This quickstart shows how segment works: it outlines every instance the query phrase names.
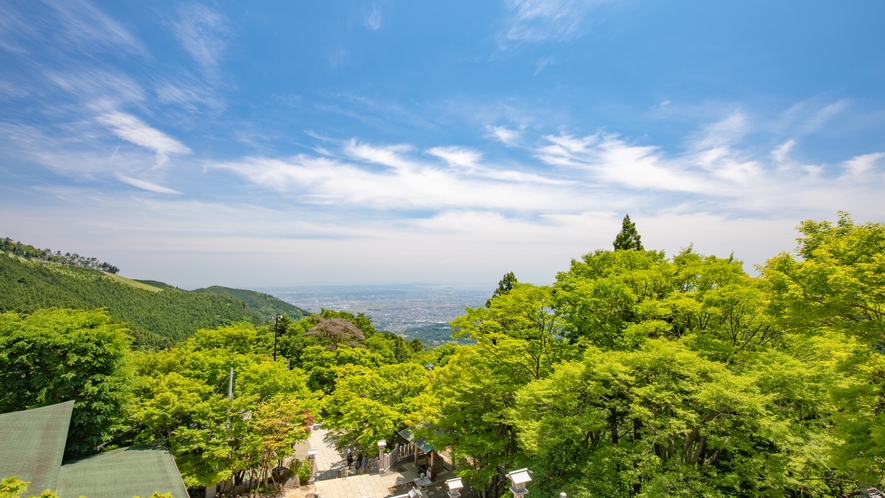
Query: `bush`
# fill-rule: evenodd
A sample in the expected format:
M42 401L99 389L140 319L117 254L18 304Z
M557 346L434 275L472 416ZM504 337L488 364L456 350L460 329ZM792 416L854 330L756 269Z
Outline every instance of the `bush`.
M295 459L290 467L290 473L298 477L300 486L308 485L311 475L311 464L310 460L299 460Z

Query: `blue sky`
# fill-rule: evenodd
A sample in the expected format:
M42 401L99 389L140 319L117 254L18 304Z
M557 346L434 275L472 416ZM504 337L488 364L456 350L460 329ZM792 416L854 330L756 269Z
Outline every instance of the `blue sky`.
M214 284L249 287L320 284L415 283L493 283L510 270L522 281L548 283L576 256L610 246L625 212L636 222L646 246L673 253L691 244L701 253L736 256L751 267L794 247L795 227L803 219L835 219L837 210L849 211L857 221L883 221L885 166L885 5L881 2L767 2L516 0L497 2L96 2L61 0L0 3L0 234L35 245L95 256L119 266L127 277L159 279L185 288Z

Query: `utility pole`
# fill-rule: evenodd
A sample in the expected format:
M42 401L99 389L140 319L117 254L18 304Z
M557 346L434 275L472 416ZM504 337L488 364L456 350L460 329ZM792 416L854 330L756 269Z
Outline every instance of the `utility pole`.
M274 346L273 361L276 362L277 352L277 339L279 335L279 324L278 326L279 320L283 317L278 314L274 316L275 320L274 333Z

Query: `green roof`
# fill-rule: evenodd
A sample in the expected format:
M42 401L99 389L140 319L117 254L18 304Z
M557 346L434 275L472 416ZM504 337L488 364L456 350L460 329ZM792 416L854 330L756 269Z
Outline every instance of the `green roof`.
M63 403L29 410L0 414L0 478L15 476L31 483L28 490L34 495L48 489L56 490L74 401L68 401Z
M414 444L423 452L427 453L434 450L434 446L429 443L422 437L415 440L411 428L400 430L398 434L408 441Z
M91 498L126 498L135 496L148 497L155 492L162 493L170 493L176 498L188 498L188 494L172 456L161 442L146 446L136 446L114 450L64 465L61 469L58 484L58 494L60 498L76 498L80 496Z

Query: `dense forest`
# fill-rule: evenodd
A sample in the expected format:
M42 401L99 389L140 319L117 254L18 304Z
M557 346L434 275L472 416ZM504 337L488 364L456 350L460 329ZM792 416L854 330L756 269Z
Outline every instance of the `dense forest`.
M230 297L245 302L250 309L256 312L268 321L273 320L274 316L285 314L291 318L300 318L305 315L305 311L268 294L250 290L237 289L214 285L206 288L195 289L191 292L216 294Z
M78 399L69 448L73 456L121 444L166 440L190 488L267 472L317 420L339 435L339 444L357 445L365 454L377 454L377 440L393 441L398 430L409 427L439 448L450 447L459 476L487 498L507 494L504 472L525 466L532 470L531 496L610 497L669 497L842 496L885 479L885 223L856 224L844 213L836 223L803 221L796 251L775 255L751 277L738 259L697 254L690 246L672 256L643 247L637 228L627 218L612 250L595 250L572 262L551 285L531 285L508 273L484 306L469 309L451 324L455 337L472 341L425 350L420 342L377 331L366 316L330 311L264 326L246 322L205 329L163 351L130 351L125 326L113 322L105 311L44 310L0 315L0 411L16 410L70 398ZM235 370L233 397L227 397L229 369ZM276 334L279 358L272 361Z
M168 347L175 342L186 338L201 328L210 328L245 320L255 324L268 323L274 314L288 313L295 317L301 317L301 310L284 302L258 292L230 290L248 298L258 305L254 308L242 300L220 292L188 292L160 283L144 283L90 269L57 264L40 260L27 260L9 253L0 253L0 311L14 311L26 313L39 309L52 307L86 309L105 308L110 316L120 322L126 322L137 346L149 348Z
M35 259L84 268L102 271L113 274L119 273L119 268L106 262L101 262L93 257L87 257L76 254L67 253L63 254L57 250L54 254L50 248L42 249L15 241L9 238L2 238L0 241L0 252L7 252L25 259Z

